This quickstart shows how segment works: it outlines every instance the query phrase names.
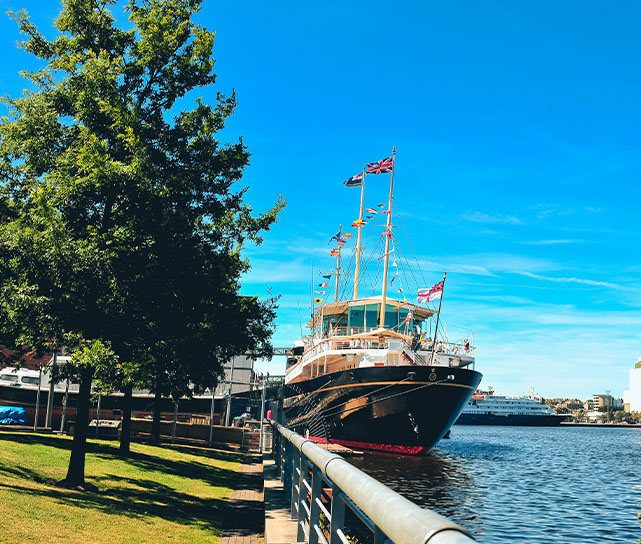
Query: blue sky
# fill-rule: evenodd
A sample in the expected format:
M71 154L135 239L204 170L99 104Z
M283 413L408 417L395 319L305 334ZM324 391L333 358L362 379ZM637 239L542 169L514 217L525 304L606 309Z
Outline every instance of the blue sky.
M367 2L311 4L296 2L206 2L197 20L217 32L215 47L217 86L198 93L207 100L236 88L239 105L223 136L231 141L241 134L253 155L243 183L250 187L246 198L256 211L264 211L282 194L289 204L261 247L247 249L253 268L244 281L244 292L263 296L269 289L282 296L274 344L288 346L300 336L299 303L305 321L309 299L312 259L316 272L332 268L327 241L341 223L348 224L357 217L359 190L342 187L343 180L361 170L363 163L387 157L396 145L395 199L429 287L449 271L442 313L452 341L474 329L478 368L484 375L483 384L503 393L520 394L532 387L540 395L586 397L609 390L618 397L628 386L628 371L641 355L641 153L641 35L638 31L641 7L637 1L612 2L547 0L531 3L502 1L470 2ZM17 71L30 65L30 59L15 49L15 23L0 16L3 62L0 68L0 93L16 95L23 86ZM58 5L29 1L0 0L1 10L26 8L40 29L49 34ZM390 175L368 176L366 204L384 202ZM274 374L283 372L284 362L277 359L260 367Z

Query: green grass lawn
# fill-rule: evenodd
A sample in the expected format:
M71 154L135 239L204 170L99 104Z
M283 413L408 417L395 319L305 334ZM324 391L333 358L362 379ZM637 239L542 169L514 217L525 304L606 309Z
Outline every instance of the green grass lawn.
M88 444L85 477L100 489L97 493L57 488L53 483L65 477L70 454L71 438L0 431L0 543L110 543L183 543L218 542L226 501L230 495L240 457L231 453L178 446L155 447L132 443L132 456L126 460L117 457L117 442L91 440Z

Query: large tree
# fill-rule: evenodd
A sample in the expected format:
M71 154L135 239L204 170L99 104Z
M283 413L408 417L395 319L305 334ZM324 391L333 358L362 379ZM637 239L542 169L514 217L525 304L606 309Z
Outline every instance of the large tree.
M64 0L61 14L54 23L60 34L51 41L40 34L24 12L13 14L26 38L20 45L43 62L43 68L25 74L32 86L21 97L4 99L10 113L0 123L0 261L6 259L0 269L0 339L16 347L27 345L42 352L65 344L80 351L77 366L85 389L94 377L127 389L135 382L146 382L158 394L180 395L192 391L189 385L213 386L224 360L250 349L268 351L276 299L261 300L239 296L239 280L249 265L240 252L245 242L260 243L262 234L275 221L283 201L256 217L242 199L246 189L236 187L250 156L242 140L222 145L215 137L236 105L235 96L218 95L212 106L197 98L187 110L186 93L215 83L213 51L214 34L192 21L202 0L131 0L126 7L130 23L119 28L109 9L116 0ZM65 485L83 485L84 441L78 432ZM110 346L119 357L118 367L91 364L97 359L82 346ZM88 401L78 410L88 410Z

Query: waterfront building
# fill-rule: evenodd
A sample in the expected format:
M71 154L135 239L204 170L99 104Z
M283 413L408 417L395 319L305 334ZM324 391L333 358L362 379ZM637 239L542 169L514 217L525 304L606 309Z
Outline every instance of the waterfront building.
M597 423L603 423L605 414L604 412L594 411L589 411L591 412L587 412L586 417L587 421Z
M633 412L637 412L641 413L641 357L640 357L634 367L629 370L629 385L630 389L624 393L624 402L630 407L625 411Z
M623 399L614 397L610 393L605 394L594 394L591 405L591 409L595 411L611 411L609 410L615 411L622 410L624 405Z

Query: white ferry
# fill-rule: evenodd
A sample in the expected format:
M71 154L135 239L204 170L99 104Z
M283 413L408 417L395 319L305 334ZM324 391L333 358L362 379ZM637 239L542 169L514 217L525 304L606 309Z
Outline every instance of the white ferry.
M490 392L478 392L473 395L457 420L455 424L472 425L500 425L523 426L558 426L570 416L566 414L559 414L536 398L530 397L496 395Z

